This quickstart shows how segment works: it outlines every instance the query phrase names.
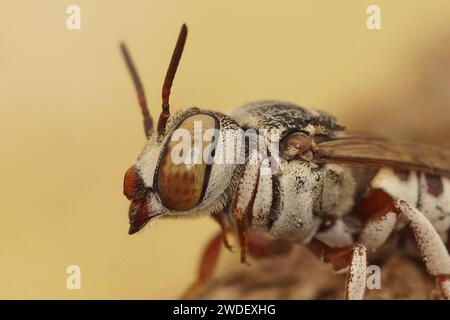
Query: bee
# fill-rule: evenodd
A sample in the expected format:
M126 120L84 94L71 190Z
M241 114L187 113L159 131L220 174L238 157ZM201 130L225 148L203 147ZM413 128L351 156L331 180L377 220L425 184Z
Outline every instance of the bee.
M129 234L135 234L154 218L211 216L219 223L221 230L208 246L204 254L197 280L189 292L205 283L214 268L222 242L230 249L225 233L231 230L238 235L242 263L246 261L246 253L255 253L264 244L257 238L260 233L305 246L336 271L343 270L348 273L345 290L347 299L362 299L366 288L367 266L367 255L385 243L392 234L404 234L408 241L414 242L430 275L434 276L442 298L450 299L450 259L449 255L450 229L450 150L413 142L399 141L347 130L327 113L280 101L260 101L247 104L226 115L215 111L191 108L171 116L169 102L171 88L187 37L187 27L183 24L174 50L162 89L162 109L155 129L147 105L143 87L126 46L122 42L121 50L135 87L143 117L145 133L148 141L132 167L126 172L124 180L124 194L131 202L129 210ZM276 130L280 139L276 151L271 144L263 144L264 155L249 153L245 144L243 161L228 162L220 161L227 146L235 146L237 139L244 129L258 131ZM201 135L212 129L216 134L194 140L202 146L210 146L207 161L188 163L174 161L173 156L178 146L175 136L181 130L194 135L196 123L201 123ZM272 161L278 149L278 161Z

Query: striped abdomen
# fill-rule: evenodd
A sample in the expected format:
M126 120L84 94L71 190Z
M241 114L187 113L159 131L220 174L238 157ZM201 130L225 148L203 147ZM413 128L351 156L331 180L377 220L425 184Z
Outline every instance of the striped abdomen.
M448 241L448 231L450 227L450 180L444 177L411 171L403 171L393 170L389 168L382 168L376 175L370 183L370 187L374 189L381 189L390 195L395 198L401 198L405 200L410 204L420 210L431 222L442 239L446 242Z

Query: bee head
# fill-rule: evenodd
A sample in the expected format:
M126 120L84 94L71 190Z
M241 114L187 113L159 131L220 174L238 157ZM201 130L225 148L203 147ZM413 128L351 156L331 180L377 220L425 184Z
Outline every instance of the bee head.
M171 88L187 36L187 27L183 25L167 72L162 91L162 108L156 130L153 129L153 121L148 110L144 93L139 77L125 45L121 45L123 55L136 88L144 120L144 128L148 141L136 162L125 174L124 183L124 194L131 202L129 210L129 219L130 223L129 234L133 234L140 230L153 218L160 216L180 217L214 213L224 208L228 200L238 166L235 161L227 163L224 157L225 151L236 142L235 135L239 134L239 126L230 118L220 113L191 108L170 117L169 98Z

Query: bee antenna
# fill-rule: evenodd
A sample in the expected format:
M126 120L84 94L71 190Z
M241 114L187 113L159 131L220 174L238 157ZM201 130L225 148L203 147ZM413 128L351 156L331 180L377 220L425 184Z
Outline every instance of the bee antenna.
M173 52L172 56L166 75L163 85L162 90L162 111L159 118L157 128L158 135L162 135L165 130L167 121L170 115L169 96L170 98L171 89L174 78L181 58L186 40L188 31L186 24L183 24L181 28L175 48Z
M142 112L144 128L146 137L149 138L152 132L153 126L153 120L148 110L145 94L143 87L136 69L134 64L128 51L126 46L123 42L119 44L124 59L134 84L138 98L139 104Z

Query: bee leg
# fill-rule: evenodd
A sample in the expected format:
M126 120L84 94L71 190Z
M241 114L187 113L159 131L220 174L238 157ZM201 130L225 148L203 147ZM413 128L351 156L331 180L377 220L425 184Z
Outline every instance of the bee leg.
M226 234L230 229L225 223L224 219L223 218L220 214L221 213L214 213L216 214L212 214L212 218L218 223L221 229L221 233L224 247L230 251L231 252L233 252L233 249L229 242Z
M339 271L348 270L346 282L346 299L351 300L359 300L363 299L366 286L367 262L367 251L364 245L358 242L353 244L354 245L339 247L330 247L317 239L313 238L308 245L308 247L312 252L326 263L330 263L335 271Z
M346 300L362 300L364 296L366 286L367 278L367 251L364 245L360 243L355 243L352 247L352 257L347 276L346 285Z
M248 253L253 257L257 259L262 259L267 257L271 257L288 253L293 248L293 243L289 241L282 239L272 239L265 236L261 234L255 233L248 233L247 243Z
M246 258L248 254L254 258L259 259L281 255L288 253L292 249L293 243L282 239L270 239L260 234L252 232L248 232L245 228L240 233L238 228L238 236L244 238L239 238L241 245L241 263L249 264Z
M357 214L363 219L363 227L358 237L358 241L364 244L369 251L373 251L385 242L395 227L397 220L397 210L395 206L395 202L393 198L381 189L373 189L360 205L356 209Z
M407 218L409 225L414 234L415 239L427 269L428 273L436 277L438 287L444 299L450 299L450 282L449 278L450 274L450 256L442 240L429 220L417 209L407 203L405 200L400 199L395 202L397 210Z
M392 197L383 191L375 188L356 210L364 219L364 225L358 240L365 245L368 249L372 251L385 242L394 228L399 218L398 214L402 214L407 220L413 232L420 251L427 268L428 272L436 277L439 290L445 299L450 299L450 258L447 250L442 240L430 222L420 211L413 207L403 200L399 200L395 201Z
M332 247L329 246L324 243L316 238L313 238L308 244L307 246L310 251L322 261L331 265L334 271L340 271L348 267L350 263L351 259L351 252L352 246Z
M240 246L240 261L241 263L249 265L248 261L247 261L248 241L248 234L247 229L244 222L238 221L237 226L237 230Z
M241 244L241 263L245 264L250 265L247 260L247 254L257 259L261 259L274 256L281 255L288 253L292 248L292 243L281 239L269 239L257 233L249 232L243 227L238 225L238 234L239 240Z
M209 279L213 273L217 265L219 255L223 240L222 232L220 232L212 238L205 249L202 256L199 267L198 271L197 278L193 284L189 286L189 287L182 296L182 299L191 299L202 289Z
M247 230L251 220L253 205L258 185L260 170L260 160L258 154L255 153L250 156L246 163L244 168L238 180L237 188L232 201L231 209L232 215L235 221L241 249L241 263L246 263L246 256L248 245L248 239Z

